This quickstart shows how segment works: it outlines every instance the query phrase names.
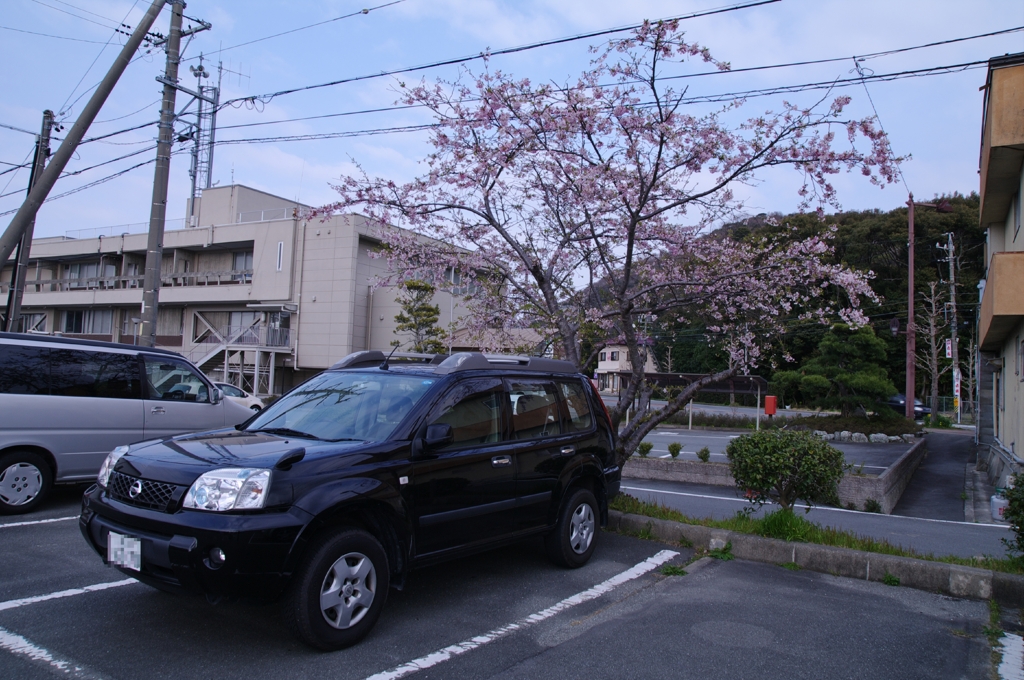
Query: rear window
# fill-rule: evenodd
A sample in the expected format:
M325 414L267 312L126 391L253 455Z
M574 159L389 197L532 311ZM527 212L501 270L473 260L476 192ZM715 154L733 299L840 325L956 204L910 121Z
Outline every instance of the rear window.
M48 349L37 347L24 347L4 344L0 344L0 393L15 394L34 394L47 395L49 391L49 370Z
M593 422L589 404L583 386L580 382L560 382L559 387L568 411L570 428L575 431L586 431L591 429Z

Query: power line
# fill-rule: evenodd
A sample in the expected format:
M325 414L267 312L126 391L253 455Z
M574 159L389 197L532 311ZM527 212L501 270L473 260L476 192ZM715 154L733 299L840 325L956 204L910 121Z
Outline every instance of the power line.
M100 41L77 38L48 34L5 26L0 26L0 29L12 31L39 36L57 39L87 43L96 44L106 44Z
M401 105L310 116L247 123L225 126L218 126L220 130L233 129L337 117L378 113L420 108L422 105ZM823 59L757 66L725 71L713 71L662 77L657 80L672 80L774 69L808 65L813 65L848 61L849 57L837 57ZM994 32L972 35L919 45L866 54L853 57L858 60L868 59L949 44L1015 32L1024 31L1024 26Z
M304 30L360 15L365 15L373 11L405 2L405 0L393 0L392 2L360 10L315 23L259 38L224 48L219 49L206 55L218 54L241 47L268 40ZM181 61L188 61L200 58L198 57L192 57Z
M105 19L110 23L108 24L104 24L80 15L74 13L45 3L40 0L30 0L33 2L40 5L68 15L87 22L95 24L107 29L111 29L113 27L109 24L117 24L113 20Z
M38 133L27 130L6 124L0 123L0 127L20 132L27 134L34 136L32 137L38 136Z
M121 116L100 121L94 121L94 125L112 122L124 119L142 112L161 102L161 99L157 99L147 104L143 107L135 111Z
M793 93L858 85L865 79L856 78L809 83L756 90L690 97L680 100L685 104L731 101L782 93ZM436 123L364 130L270 137L249 138L229 140L217 140L216 145L301 141L387 134L398 132L419 131L437 127ZM868 80L888 81L913 77L924 77L958 72L950 69L964 70L987 64L987 60L953 65L932 67L886 74L877 74L864 78ZM641 103L637 108L645 108L655 105L651 103ZM347 112L343 115L353 115L360 112Z
M457 58L439 61L423 65L346 78L324 83L298 87L261 95L253 95L232 99L221 104L221 108L239 103L260 101L265 104L276 97L303 91L325 88L347 83L373 79L473 61L500 55L511 54L549 46L639 29L643 24L633 25L602 30L539 42ZM659 21L677 21L713 15L775 3L782 0L752 0L754 1L714 9L700 11Z

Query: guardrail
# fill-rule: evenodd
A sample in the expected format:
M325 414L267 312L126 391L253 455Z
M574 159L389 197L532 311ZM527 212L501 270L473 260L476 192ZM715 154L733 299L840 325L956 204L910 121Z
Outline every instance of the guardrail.
M242 212L238 213L236 223L245 223L287 219L290 208L279 208L277 209L272 209L253 211Z
M145 222L74 230L65 231L65 239L85 239L101 237L111 237L116 236L148 233L149 223ZM186 222L185 218L165 220L165 231L184 230Z
M126 276L111 276L38 280L28 280L25 284L25 291L30 293L59 292L82 290L131 289L143 287L145 275L128 275ZM253 269L240 270L185 272L172 273L162 275L161 280L162 287L194 287L245 284L252 283ZM0 283L0 294L10 285Z

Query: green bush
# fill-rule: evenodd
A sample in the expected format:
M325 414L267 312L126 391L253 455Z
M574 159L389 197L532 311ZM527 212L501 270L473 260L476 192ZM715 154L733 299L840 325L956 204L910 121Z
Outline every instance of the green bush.
M759 532L763 537L774 538L789 541L798 541L805 542L812 533L815 527L812 523L797 515L790 509L781 509L764 515L761 519Z
M640 457L645 458L648 456L653 447L653 444L649 442L641 442L638 447L638 452Z
M710 449L706 446L700 449L696 454L699 460L706 463L710 460Z
M882 509L881 504L875 499L870 498L865 501L864 506L864 511L871 513L881 513Z
M727 451L731 472L738 488L747 490L747 497L758 506L769 501L777 503L784 509L791 509L798 499L810 503L838 503L837 487L846 467L843 453L808 432L769 430L738 437L729 443Z
M678 442L673 442L668 445L668 451L670 455L673 459L677 458L681 452L682 448L682 444Z
M928 427L937 428L949 429L953 427L953 423L951 418L938 414L934 415L936 416L925 415L923 419L924 426Z
M1024 563L1024 477L1015 475L1012 479L1012 487L1006 489L1004 493L1009 505L1004 509L1003 519L1008 522L1014 537L1012 541L1004 538L1003 542L1011 556L1015 555Z

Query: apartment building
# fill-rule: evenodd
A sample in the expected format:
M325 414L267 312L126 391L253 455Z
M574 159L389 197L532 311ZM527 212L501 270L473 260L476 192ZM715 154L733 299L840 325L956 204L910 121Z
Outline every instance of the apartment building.
M189 220L169 221L165 233L156 345L186 355L213 379L232 383L261 395L279 394L324 369L352 351L389 348L396 337L394 316L400 311L395 289L374 287L375 278L387 272L387 261L370 256L380 248L377 228L361 215L336 215L325 220L303 217L308 206L238 184L204 190ZM69 231L65 236L36 239L32 243L22 305L21 330L127 343L135 343L141 306L148 224ZM439 326L446 327L466 312L456 295L440 290L433 299L441 311ZM8 296L13 260L0 271L0 295Z
M979 413L978 440L988 457L990 478L999 486L1005 486L1008 475L1021 472L1024 467L1024 235L1021 231L1024 176L1024 52L990 59L985 91L980 166L981 226L987 230L985 257L987 272L980 289L978 385Z

